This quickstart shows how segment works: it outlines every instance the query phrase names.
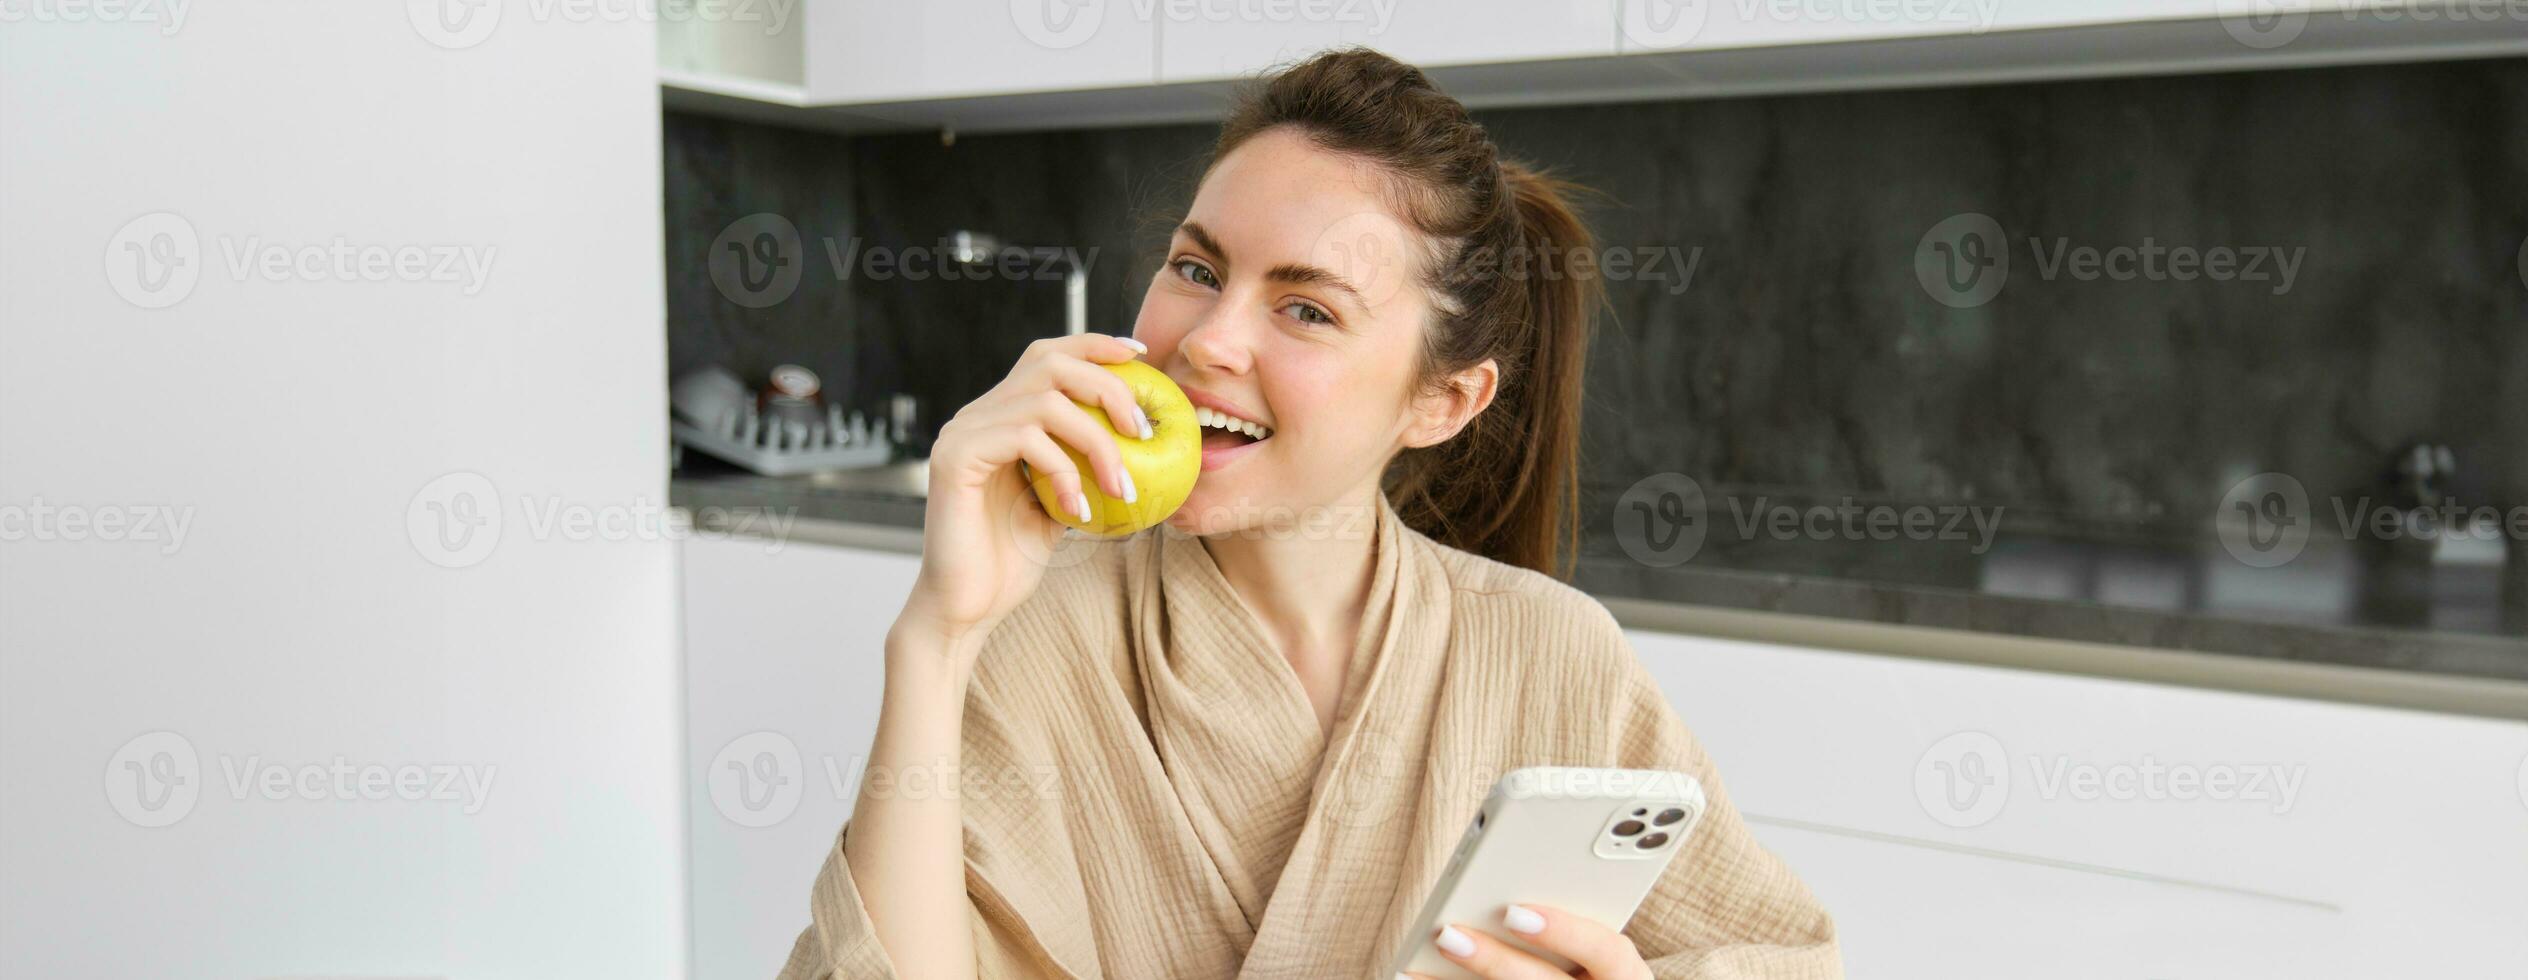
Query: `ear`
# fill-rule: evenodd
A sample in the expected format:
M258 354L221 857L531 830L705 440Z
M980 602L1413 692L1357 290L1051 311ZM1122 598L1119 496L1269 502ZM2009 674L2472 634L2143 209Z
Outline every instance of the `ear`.
M1417 395L1411 407L1412 419L1406 430L1404 446L1418 448L1439 444L1453 437L1491 404L1497 392L1499 369L1495 360L1488 358L1450 376L1439 391Z

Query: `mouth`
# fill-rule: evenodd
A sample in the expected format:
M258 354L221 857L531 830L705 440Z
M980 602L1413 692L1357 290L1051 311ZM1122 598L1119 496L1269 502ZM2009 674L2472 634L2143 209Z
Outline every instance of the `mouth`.
M1197 399L1196 418L1202 432L1202 466L1205 471L1215 470L1244 455L1272 437L1274 431L1270 426L1200 403L1212 399Z

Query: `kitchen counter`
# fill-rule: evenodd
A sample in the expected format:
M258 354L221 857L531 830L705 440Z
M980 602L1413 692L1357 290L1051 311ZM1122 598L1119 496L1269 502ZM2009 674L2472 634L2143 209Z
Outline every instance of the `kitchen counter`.
M2318 538L2288 566L2260 570L2231 560L2218 542L2015 532L2005 526L1978 552L1959 542L1725 540L1718 534L1688 562L1663 568L1632 560L1601 527L1588 533L1572 583L1600 598L1630 627L1772 639L1804 638L1825 645L2159 681L2528 718L2528 610L2498 560L2437 564ZM918 552L922 508L920 463L840 475L773 478L737 473L678 476L670 500L708 526L727 513L768 509L794 539Z

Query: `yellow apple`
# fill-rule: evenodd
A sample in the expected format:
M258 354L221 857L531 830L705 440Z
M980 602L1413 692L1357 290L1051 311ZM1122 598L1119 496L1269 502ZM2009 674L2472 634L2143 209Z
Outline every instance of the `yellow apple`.
M1136 403L1148 417L1154 434L1148 440L1120 432L1100 407L1075 402L1114 435L1123 464L1131 476L1138 496L1130 504L1103 492L1088 459L1070 445L1062 447L1078 469L1093 519L1085 524L1057 494L1051 480L1031 470L1023 470L1046 512L1061 523L1095 535L1112 537L1127 535L1158 524L1174 513L1187 499L1201 471L1202 434L1192 405L1179 386L1159 370L1139 360L1101 365L1121 377L1132 389Z

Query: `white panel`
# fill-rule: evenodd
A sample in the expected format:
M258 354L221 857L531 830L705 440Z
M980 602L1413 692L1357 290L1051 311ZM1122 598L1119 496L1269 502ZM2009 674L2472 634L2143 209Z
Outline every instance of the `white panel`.
M816 0L806 10L808 95L812 103L841 105L1150 84L1156 80L1156 27L1138 0L927 0L918 3L893 0Z
M2528 724L1647 633L1632 633L1638 652L1719 763L1736 802L1837 913L1853 975L1879 978L2520 976L2528 967L2528 810ZM2239 778L2225 799L2212 799L2209 781L2180 787L2177 772ZM1977 769L1967 754L2005 763Z
M0 596L0 977L679 977L686 959L672 545L655 520L665 492L659 121L652 25L542 8L392 3L44 4L14 4L0 38ZM182 537L154 518L142 541L60 533L68 510L182 517Z
M1156 0L1162 41L1160 80L1170 82L1243 78L1333 47L1356 45L1370 47L1417 65L1433 66L1597 56L1617 54L1615 0L1469 0L1442 4L1423 0L1291 0L1283 5L1256 0L1213 0L1172 4Z
M1617 53L1617 0L1465 0L1449 3L1431 3L1424 0L1359 0L1374 12L1381 3L1392 8L1383 31L1377 16L1341 24L1344 43L1370 46L1413 64L1426 66L1592 57Z
M756 980L776 974L808 917L808 897L818 869L851 809L861 765L875 731L883 677L883 641L919 569L917 556L733 538L689 540L683 549L695 974L699 980Z

